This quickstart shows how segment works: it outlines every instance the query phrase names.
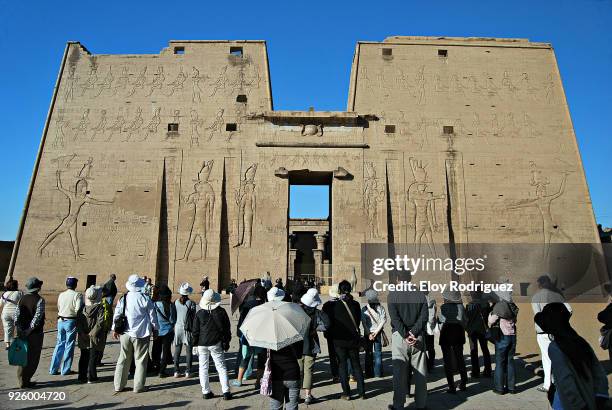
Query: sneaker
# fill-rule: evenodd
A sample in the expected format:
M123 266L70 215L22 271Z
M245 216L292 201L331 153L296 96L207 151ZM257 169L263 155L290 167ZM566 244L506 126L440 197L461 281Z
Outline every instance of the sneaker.
M241 382L236 379L230 382L230 385L234 387L240 387L242 386L242 382Z
M539 386L535 389L540 392L547 393L548 391L548 389L547 389L542 385Z
M362 394L361 396L360 394L360 398L363 400L366 400L367 398L366 394Z
M211 390L211 392L209 392L205 394L203 394L203 399L210 399L214 398L214 394Z
M227 393L223 393L223 400L231 400L232 398L232 396L231 392L225 392Z
M174 375L175 378L179 378L183 376L184 375L178 372L175 372Z
M189 378L193 377L193 373L189 372L186 372L184 375L185 378Z

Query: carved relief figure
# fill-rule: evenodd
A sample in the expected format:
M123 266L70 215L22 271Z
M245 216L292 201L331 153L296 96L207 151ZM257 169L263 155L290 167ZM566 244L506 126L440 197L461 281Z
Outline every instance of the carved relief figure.
M87 91L90 90L94 90L97 84L98 79L97 74L97 65L93 64L91 64L90 68L90 72L86 82L81 85L81 96L84 96Z
M146 140L148 138L148 134L153 134L157 133L158 126L160 125L161 121L160 114L161 108L157 107L154 112L153 116L149 122L146 126L147 133L144 138L143 140Z
M105 110L101 110L101 116L97 124L92 128L93 132L92 137L91 135L90 141L94 141L97 135L101 133L103 137L106 130L107 117L107 111Z
M555 83L554 79L553 74L548 74L547 79L544 85L545 94L545 98L547 103L550 104L554 103L555 97Z
M113 81L114 81L114 78L112 74L112 67L109 66L109 70L107 74L99 85L99 89L97 94L94 96L96 97L100 96L105 90L111 90Z
M75 87L78 82L78 77L76 74L76 67L72 65L71 65L69 69L69 73L67 79L66 77L66 82L65 101L72 101L74 97L74 95Z
M128 97L134 95L137 89L144 89L144 87L146 83L146 78L147 66L145 66L140 72L138 76L134 82L132 84L131 89L127 95Z
M431 192L426 191L428 183L428 175L422 162L410 158L410 163L415 181L410 185L407 193L408 201L414 208L415 214L414 226L415 230L414 243L417 244L417 254L421 254L421 248L424 238L431 254L435 257L436 253L433 240L433 233L439 230L439 226L436 221L435 200L445 199L447 195L435 195Z
M209 135L208 138L209 142L212 139L215 133L221 133L221 132L223 128L224 121L223 117L224 113L224 109L220 109L217 113L215 118L213 122L207 127L204 129L207 130Z
M73 141L77 141L80 136L86 136L86 134L89 124L89 109L85 109L82 115L78 125L76 125L73 129L75 132L73 136Z
M56 171L57 189L67 197L69 202L68 207L68 214L64 217L59 225L48 235L38 249L39 256L43 254L44 249L60 235L65 234L69 235L75 260L85 259L80 256L78 239L77 224L79 214L83 206L87 204L92 205L105 205L112 204L114 201L103 201L90 197L88 193L88 182L91 178L91 169L93 165L93 159L91 158L86 162L77 176L77 180L74 187L74 191L64 188L61 181L62 165L67 169L71 161L76 155L58 158L57 161L59 169Z
M124 128L125 120L121 110L120 109L115 120L107 129L109 131L109 135L107 139L106 140L107 142L111 140L115 133L121 133Z
M127 66L124 66L122 69L121 75L118 77L114 87L113 86L113 91L112 95L116 95L120 91L126 90L129 84L129 74Z
M542 177L542 173L537 168L535 163L531 161L531 176L530 185L535 188L535 199L524 199L509 205L506 209L513 210L529 207L534 207L539 211L542 221L542 236L544 247L544 257L547 258L549 253L551 240L554 235L561 235L565 241L572 242L571 238L563 230L557 222L555 222L551 213L551 202L563 195L569 171L564 171L559 188L554 194L547 194L547 185L551 184L547 177Z
M426 66L421 66L418 71L416 75L416 91L415 89L416 94L417 104L422 105L426 103L425 86L426 81L424 71Z
M303 136L323 136L323 125L306 124L302 125L301 134Z
M194 144L195 146L199 146L199 137L200 137L198 128L202 125L202 121L195 110L191 110L190 116L191 116L190 122L191 128L191 133L190 144L193 148Z
M180 260L189 260L191 253L196 242L199 240L200 244L200 257L193 261L205 259L207 256L207 239L212 227L215 202L215 194L213 188L208 180L213 167L214 161L204 161L198 174L198 178L194 182L194 191L185 199L185 203L193 208L193 217L188 242L183 256Z
M200 80L207 78L205 77L201 77L198 69L194 66L193 68L192 66L192 76L191 74L192 82L192 102L194 103L198 102L199 104L201 101L201 94L202 90L199 84Z
M124 142L128 142L134 134L139 134L142 125L144 121L142 117L142 109L138 106L134 119L126 126L124 130L127 134L126 138L125 138Z
M66 136L64 130L64 128L68 126L70 122L64 121L64 117L62 112L60 111L57 116L55 120L55 127L56 125L55 134L55 138L52 144L52 148L63 148L65 144Z
M168 96L172 96L173 95L175 91L184 89L183 88L184 82L186 81L187 77L187 75L183 72L183 68L181 67L176 79L172 82L167 85L171 88L170 89Z
M254 180L257 168L257 164L253 164L245 171L244 178L240 183L240 187L235 194L235 200L238 210L238 235L237 242L233 247L241 247L250 248L252 241L252 230L256 204L255 187Z
M516 97L516 92L518 88L514 86L510 75L508 71L504 71L503 76L501 83L502 88L506 90L512 97Z
M220 90L225 88L228 81L227 72L227 66L226 66L221 69L221 70L218 77L217 78L213 84L213 88L211 94L208 96L213 97Z
M151 96L155 90L159 90L161 92L164 84L165 82L165 77L162 66L158 66L157 71L153 76L153 79L151 84L149 85L151 86L147 96Z
M364 172L364 204L368 226L368 237L374 239L382 237L379 230L380 223L378 209L378 203L383 201L385 194L383 188L379 188L374 165L372 162L366 162Z

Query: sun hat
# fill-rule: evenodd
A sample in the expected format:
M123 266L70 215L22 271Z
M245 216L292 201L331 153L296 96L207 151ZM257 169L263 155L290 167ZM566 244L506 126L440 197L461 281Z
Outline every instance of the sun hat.
M100 289L94 285L92 285L86 290L85 294L86 300L92 303L95 303L99 301L100 291Z
M219 306L221 302L221 298L220 294L211 289L207 289L203 294L199 304L202 309L212 310Z
M328 292L329 296L333 298L339 298L339 295L338 284L333 284L329 287Z
M316 288L311 288L301 297L300 302L306 306L311 307L315 307L321 304L322 303L320 297Z
M26 282L25 286L28 293L33 293L39 291L40 291L41 286L43 285L43 281L39 280L37 277L30 277Z
M141 278L136 274L131 274L133 275L130 275L125 285L128 291L133 292L141 292L145 284L145 279Z
M182 283L179 288L179 294L182 295L186 296L191 294L193 292L193 288L191 286L188 282L184 282L186 283Z
M279 301L283 301L285 294L284 290L280 289L276 287L272 287L267 293L267 297L268 301L274 301L272 300Z

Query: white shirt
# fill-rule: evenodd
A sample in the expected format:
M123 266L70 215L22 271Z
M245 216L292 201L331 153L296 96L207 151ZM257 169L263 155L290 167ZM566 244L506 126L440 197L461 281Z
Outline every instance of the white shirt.
M126 332L130 337L139 338L145 338L151 336L154 330L158 332L159 328L156 314L154 308L154 302L144 294L140 292L128 292L125 297L121 297L115 309L114 313L112 329L114 330L114 321L123 311L124 300L126 300L125 314L128 322L128 329Z
M58 296L58 316L64 318L69 318L76 319L77 314L83 306L83 298L82 294L71 289L67 289Z

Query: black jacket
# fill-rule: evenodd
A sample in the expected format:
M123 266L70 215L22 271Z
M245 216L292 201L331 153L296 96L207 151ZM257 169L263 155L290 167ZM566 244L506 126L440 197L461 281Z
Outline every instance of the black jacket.
M118 291L115 283L116 282L111 279L110 279L102 286L108 290L108 296L110 296L114 298L117 294L117 290Z
M192 328L193 342L193 346L213 346L220 342L231 340L231 326L229 318L225 310L221 306L211 310L203 309L199 310L195 316Z
M388 305L389 315L391 319L392 330L398 332L405 339L411 331L416 338L423 333L429 317L427 301L425 295L421 292L415 291L409 292L389 292Z
M349 296L344 301L349 308L358 328L356 328L346 308L344 303L340 300L331 304L324 306L326 308L325 313L329 316L330 326L327 332L328 338L334 339L334 345L341 347L350 348L358 347L361 334L358 327L361 321L361 309L359 303Z

